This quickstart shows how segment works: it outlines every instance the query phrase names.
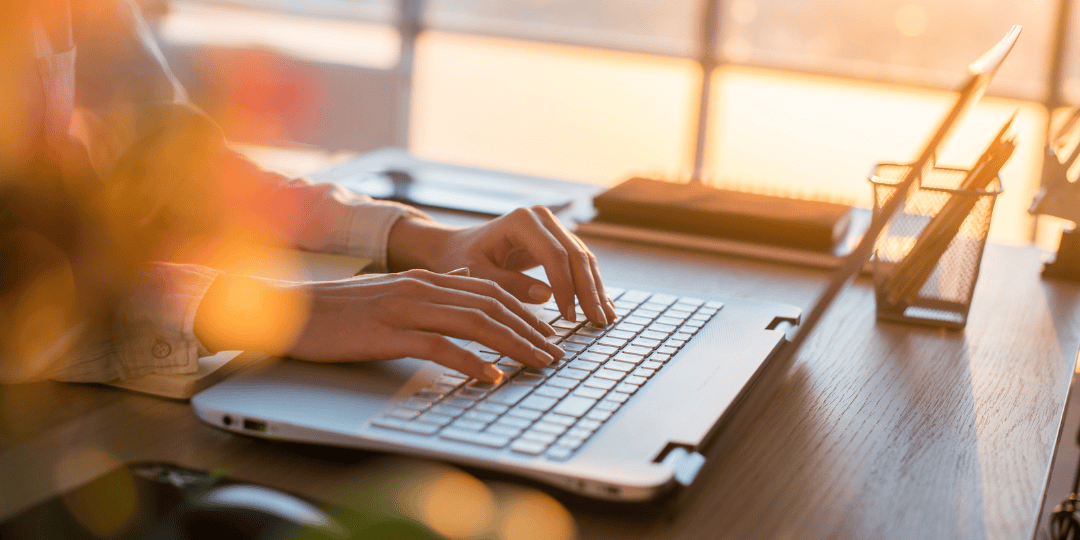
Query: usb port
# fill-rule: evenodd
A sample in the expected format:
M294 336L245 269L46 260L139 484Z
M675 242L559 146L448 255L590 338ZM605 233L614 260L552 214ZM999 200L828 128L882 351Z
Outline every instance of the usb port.
M250 431L254 431L264 433L267 431L267 426L266 422L262 421L245 418L243 421L243 429Z

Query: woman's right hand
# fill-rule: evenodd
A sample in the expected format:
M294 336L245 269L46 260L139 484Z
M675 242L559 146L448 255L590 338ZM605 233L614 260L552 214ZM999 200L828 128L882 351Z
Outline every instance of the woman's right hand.
M528 366L542 367L565 355L559 348L544 339L555 332L494 282L468 277L465 269L444 274L421 270L362 276L336 281L294 283L242 276L219 275L205 295L196 314L195 333L210 350L258 350L316 362L343 362L414 357L435 362L481 380L496 382L503 376L498 368L447 338L452 337L475 341Z

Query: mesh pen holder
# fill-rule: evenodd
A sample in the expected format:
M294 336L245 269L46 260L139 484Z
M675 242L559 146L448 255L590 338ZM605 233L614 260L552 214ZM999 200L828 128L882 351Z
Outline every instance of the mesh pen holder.
M985 189L969 190L959 188L968 173L964 169L934 168L922 180L920 187L909 194L905 203L885 228L875 245L873 269L878 320L923 324L958 329L963 328L966 323L996 198L1002 191L1001 177L995 177ZM874 216L897 191L897 185L909 171L910 166L897 164L878 164L870 177L874 192Z

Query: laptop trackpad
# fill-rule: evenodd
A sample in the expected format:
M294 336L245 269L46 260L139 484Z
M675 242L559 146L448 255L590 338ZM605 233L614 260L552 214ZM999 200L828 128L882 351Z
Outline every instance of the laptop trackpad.
M336 364L321 364L274 358L257 365L198 395L197 401L213 408L288 424L319 428L334 431L354 429L382 410L393 399L407 397L447 368L429 362L410 358L394 360Z

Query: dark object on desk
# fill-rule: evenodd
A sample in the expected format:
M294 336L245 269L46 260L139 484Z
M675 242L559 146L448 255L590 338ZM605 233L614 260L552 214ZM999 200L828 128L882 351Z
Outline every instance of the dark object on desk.
M1080 540L1080 516L1077 497L1080 486L1080 378L1075 373L1072 377L1064 411L1057 432L1057 438L1052 458L1052 467L1048 473L1042 498L1041 506L1032 540Z
M390 516L365 515L303 500L297 496L262 486L237 482L211 474L160 463L138 463L115 469L100 477L20 513L0 524L0 538L7 540L84 540L107 538L117 540L195 540L225 538L232 540L279 540L301 538L313 540L347 540L365 538L395 538L434 540L442 538L419 524Z
M438 208L496 216L505 214L519 207L542 205L556 212L569 206L572 199L561 194L518 185L510 181L503 181L496 187L491 180L477 177L469 178L463 175L457 176L421 171L413 172L405 168L391 168L380 171L376 171L345 183L350 190L376 198L391 200L421 207Z
M1075 228L1061 232L1059 247L1054 260L1046 263L1043 269L1043 276L1054 279L1060 279L1080 281L1080 230Z
M845 236L851 221L851 207L834 203L793 199L713 188L699 183L676 183L643 178L632 178L598 195L593 202L598 213L594 221L730 239L734 240L828 252L832 250Z

